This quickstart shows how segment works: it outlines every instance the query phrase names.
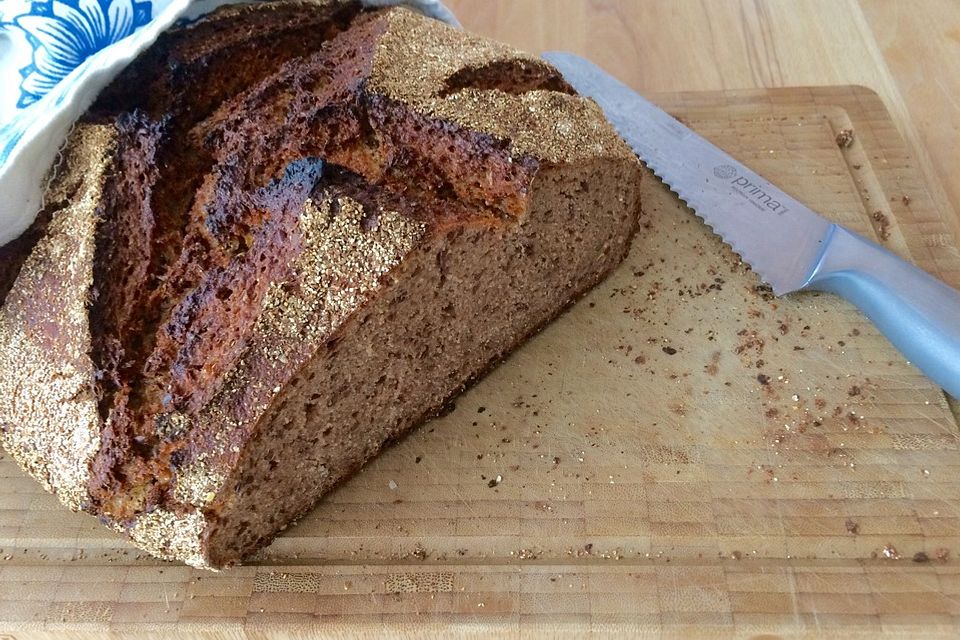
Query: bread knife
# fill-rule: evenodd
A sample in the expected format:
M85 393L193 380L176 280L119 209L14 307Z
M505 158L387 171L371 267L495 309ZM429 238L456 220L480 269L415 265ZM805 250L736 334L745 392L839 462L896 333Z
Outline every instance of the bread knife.
M576 55L563 52L549 52L542 57L559 69L568 83L580 93L595 100L641 161L706 223L780 296L807 289L835 293L857 306L912 363L955 398L960 398L960 293L872 241L822 217L696 133L592 63Z

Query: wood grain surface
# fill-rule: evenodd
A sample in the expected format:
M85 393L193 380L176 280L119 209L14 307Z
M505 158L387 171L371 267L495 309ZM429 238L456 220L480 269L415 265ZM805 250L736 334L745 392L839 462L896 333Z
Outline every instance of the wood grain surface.
M528 630L572 639L590 631L625 637L709 637L730 634L956 637L960 630L960 458L957 423L942 393L914 369L852 308L830 295L803 294L775 300L743 263L653 178L646 181L644 227L627 261L613 276L466 394L451 413L426 425L385 453L263 552L251 565L215 574L148 559L87 516L67 513L6 457L0 463L0 639L69 632L72 637L196 635L234 638L417 635L441 637L515 637ZM960 254L913 157L879 98L862 88L839 87L653 95L654 100L812 206L960 286ZM855 130L855 144L841 150L834 139L846 127Z
M915 151L915 164L926 178L938 209L951 225L955 237L960 237L960 42L960 3L956 0L482 0L448 0L467 28L535 52L553 49L573 50L599 63L643 93L830 85L863 85L877 92L892 114L899 131Z

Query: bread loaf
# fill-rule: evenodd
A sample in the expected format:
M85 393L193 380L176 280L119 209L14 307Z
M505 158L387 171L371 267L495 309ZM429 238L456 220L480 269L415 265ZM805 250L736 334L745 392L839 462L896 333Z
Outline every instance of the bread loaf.
M44 210L27 236L4 249L0 296L9 291L0 314L0 440L18 462L69 507L90 512L156 556L214 569L238 562L262 546L389 443L439 411L446 402L604 277L624 257L639 214L639 164L594 103L575 94L555 70L537 58L467 34L405 9L363 10L354 2L268 2L223 9L194 24L166 34L109 87L74 130L53 175Z

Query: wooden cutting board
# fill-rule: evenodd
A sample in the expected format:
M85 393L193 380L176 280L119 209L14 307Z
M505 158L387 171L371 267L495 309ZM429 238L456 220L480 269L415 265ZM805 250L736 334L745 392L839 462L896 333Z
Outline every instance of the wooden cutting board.
M578 638L587 630L635 635L800 634L830 631L871 638L881 633L955 637L960 631L960 464L957 421L943 394L903 359L853 308L833 296L807 293L775 300L744 265L658 182L648 179L644 226L627 261L613 276L456 402L456 408L386 452L247 566L215 574L148 559L87 516L68 513L5 457L0 464L0 639L67 630L77 635L208 632L221 637L306 637L322 631L332 635L406 633L515 636L525 629ZM875 94L855 86L653 96L687 123L815 208L960 286L960 253L891 119ZM840 149L835 138L843 128L855 131L852 147Z

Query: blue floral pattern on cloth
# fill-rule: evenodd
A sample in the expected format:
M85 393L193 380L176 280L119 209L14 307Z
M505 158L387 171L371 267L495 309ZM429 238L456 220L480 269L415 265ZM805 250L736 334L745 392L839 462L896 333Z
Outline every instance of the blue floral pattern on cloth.
M49 0L40 2L32 2L29 13L17 16L5 26L15 26L23 31L33 50L32 63L20 70L22 78L18 108L24 108L33 104L49 92L72 71L98 51L131 35L140 27L149 23L152 17L152 2L133 0Z

